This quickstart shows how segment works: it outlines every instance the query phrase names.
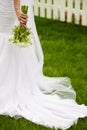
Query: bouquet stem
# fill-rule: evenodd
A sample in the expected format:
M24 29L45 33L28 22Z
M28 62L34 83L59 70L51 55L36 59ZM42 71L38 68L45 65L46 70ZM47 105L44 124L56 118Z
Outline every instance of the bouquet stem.
M25 14L29 13L28 12L28 6L24 5L21 6L21 11Z

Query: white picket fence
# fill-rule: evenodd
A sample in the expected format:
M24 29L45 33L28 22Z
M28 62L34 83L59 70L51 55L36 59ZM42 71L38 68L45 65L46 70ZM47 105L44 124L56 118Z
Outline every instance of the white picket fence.
M61 21L70 22L72 22L76 24L80 24L86 26L87 26L87 0L33 0L35 1L34 6L34 12L35 16L45 17L51 19L57 19Z

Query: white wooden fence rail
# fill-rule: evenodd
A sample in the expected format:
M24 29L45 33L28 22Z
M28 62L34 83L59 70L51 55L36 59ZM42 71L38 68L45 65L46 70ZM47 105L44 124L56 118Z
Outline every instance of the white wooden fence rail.
M35 4L34 2L34 12L35 16L45 17L51 19L57 19L61 21L70 22L72 22L76 24L80 24L86 26L87 26L87 0L34 0Z

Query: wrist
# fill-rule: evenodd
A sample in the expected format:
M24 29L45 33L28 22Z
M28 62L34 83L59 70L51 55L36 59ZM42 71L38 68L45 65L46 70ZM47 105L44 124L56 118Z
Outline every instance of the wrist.
M20 21L21 10L19 9L15 9L16 15L19 21Z
M19 13L21 10L17 8L16 10L15 8L16 13Z

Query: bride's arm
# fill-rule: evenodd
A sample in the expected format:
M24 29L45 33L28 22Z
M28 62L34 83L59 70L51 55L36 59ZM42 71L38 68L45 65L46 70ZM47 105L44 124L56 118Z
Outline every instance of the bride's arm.
M20 24L24 26L26 25L28 16L21 11L20 6L20 0L14 0L14 5L15 11L19 21L20 21Z

